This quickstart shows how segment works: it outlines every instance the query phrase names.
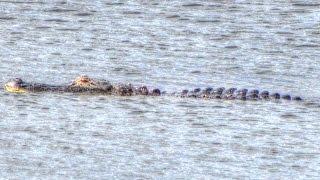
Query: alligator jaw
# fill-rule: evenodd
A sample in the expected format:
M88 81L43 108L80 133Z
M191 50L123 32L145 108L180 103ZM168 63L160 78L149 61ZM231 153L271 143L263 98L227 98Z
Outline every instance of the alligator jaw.
M9 83L5 83L5 87L6 91L11 92L20 93L24 93L28 92L27 90L19 88L20 87L15 87L17 86L13 83L15 82L7 82Z

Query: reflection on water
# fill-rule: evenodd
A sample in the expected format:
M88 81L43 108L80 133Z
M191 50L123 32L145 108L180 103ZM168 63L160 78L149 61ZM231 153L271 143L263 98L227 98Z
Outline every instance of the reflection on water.
M58 84L69 82L80 74L116 81L161 88L168 91L177 91L199 87L232 87L276 91L304 97L308 102L270 101L233 101L167 97L126 97L61 94L12 94L0 89L0 171L1 177L12 179L23 179L30 177L45 179L59 179L72 177L78 179L127 178L196 179L229 178L269 179L276 177L283 179L317 179L320 165L318 136L320 129L318 121L320 105L319 68L319 3L312 1L276 2L260 1L255 2L225 1L214 2L190 1L119 2L87 1L0 1L2 12L0 19L0 38L1 84L14 77L20 77L28 81Z

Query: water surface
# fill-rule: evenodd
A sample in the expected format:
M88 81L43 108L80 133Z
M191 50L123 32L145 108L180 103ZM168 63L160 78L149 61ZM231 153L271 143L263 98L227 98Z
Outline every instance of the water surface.
M257 1L253 2L239 1L119 1L115 2L95 1L5 1L1 0L0 31L0 74L0 84L11 78L20 77L26 80L54 84L66 83L81 74L117 82L129 82L135 85L146 85L151 88L156 87L170 92L189 88L222 87L253 88L302 96L308 102L268 101L251 102L161 97L126 97L61 94L12 94L0 89L0 176L9 179L23 179L27 178L42 179L141 179L211 179L215 178L252 179L318 179L320 170L319 147L320 88L319 83L320 73L320 38L319 34L320 4L316 1Z

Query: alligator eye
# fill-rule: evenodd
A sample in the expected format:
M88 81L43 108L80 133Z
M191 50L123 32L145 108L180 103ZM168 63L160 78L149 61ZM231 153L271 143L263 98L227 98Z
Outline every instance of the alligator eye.
M90 82L86 79L80 79L79 81L82 83L87 83Z

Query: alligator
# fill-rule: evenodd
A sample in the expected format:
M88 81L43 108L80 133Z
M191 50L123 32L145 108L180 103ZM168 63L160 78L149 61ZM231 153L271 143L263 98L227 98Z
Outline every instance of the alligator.
M81 75L74 80L70 84L62 85L54 85L38 83L34 83L26 82L19 78L12 79L5 83L5 89L9 92L21 93L28 92L60 92L58 93L64 92L73 93L92 94L113 95L126 96L139 95L160 96L160 89L153 89L149 91L146 86L135 87L130 84L116 83L112 83L108 81L104 80L94 80L85 75Z
M18 78L12 79L5 83L5 89L9 92L23 93L24 92L66 92L73 93L96 94L110 95L129 96L137 95L152 96L163 96L190 97L196 98L219 99L234 100L232 99L245 100L269 100L273 99L276 100L280 99L301 101L303 99L299 96L281 95L278 93L272 93L272 94L267 91L260 91L255 89L250 91L247 89L228 88L228 89L221 87L215 89L210 87L206 88L202 90L199 88L190 91L188 90L184 90L180 92L169 93L163 92L156 88L149 91L146 86L141 86L135 87L130 84L116 83L112 83L106 80L102 80L92 79L85 75L81 75L74 80L70 84L62 85L54 85L24 82L22 79Z

